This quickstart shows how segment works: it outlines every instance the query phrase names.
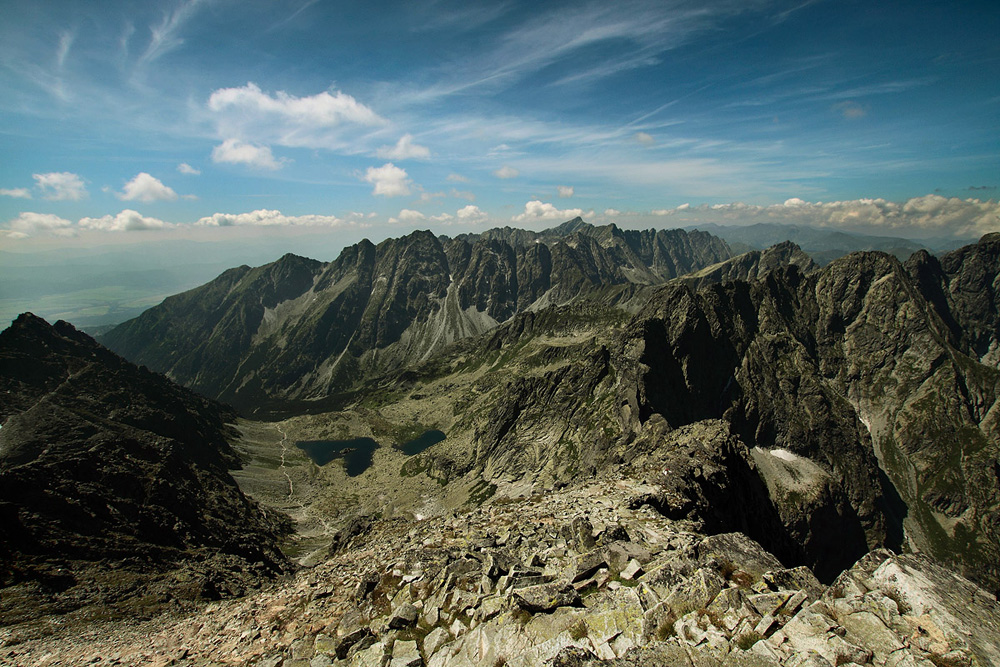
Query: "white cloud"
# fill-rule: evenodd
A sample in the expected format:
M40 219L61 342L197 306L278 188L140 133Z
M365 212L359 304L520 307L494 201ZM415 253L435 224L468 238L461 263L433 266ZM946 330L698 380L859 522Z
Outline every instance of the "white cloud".
M470 191L460 191L453 187L450 193L452 197L461 199L465 199L469 201L475 201L476 195Z
M609 208L604 211L604 215L607 216L617 216L621 215L621 211L618 210L613 208Z
M399 160L415 158L428 158L430 155L430 151L427 147L412 143L413 136L409 134L404 134L398 141L394 147L384 146L378 149L376 153L377 157L385 159L392 159Z
M332 227L357 224L352 222L346 222L334 216L329 216L314 214L298 216L287 216L276 210L259 209L248 213L233 214L219 213L199 219L194 225L203 226L225 227L234 226L287 226Z
M855 119L865 117L867 114L867 109L863 106L856 102L851 100L849 100L833 105L833 109L841 114L845 119Z
M30 190L26 188L15 188L13 189L0 189L0 196L5 196L15 198L31 199L32 197Z
M312 96L298 97L282 91L273 94L262 91L257 85L251 82L242 87L215 90L209 98L208 109L214 112L220 135L291 147L324 148L335 150L345 149L357 136L343 137L345 128L358 126L371 127L386 125L386 121L368 107L349 95L339 91L326 91Z
M125 201L139 201L143 202L166 201L175 201L178 197L176 192L156 178L145 172L141 172L125 185L122 193L117 193L116 198Z
M637 132L634 136L634 140L643 145L649 146L655 143L655 139L649 134L645 132Z
M503 166L492 173L498 178L503 179L510 179L514 178L518 176L520 172L516 169L508 166Z
M574 186L561 186L557 186L558 196L561 198L571 198L574 194Z
M691 207L685 210L671 209L667 213L685 216L685 223L749 224L769 222L845 229L870 233L892 233L904 236L951 235L958 237L976 237L986 233L1000 231L1000 202L989 200L947 198L933 193L901 202L892 202L881 198L812 203L793 197L780 204L765 206L751 205L739 202Z
M398 216L399 221L408 222L427 219L425 215L419 211L407 209L402 209Z
M197 169L186 163L180 163L177 167L177 171L183 174L188 175L200 175L201 171Z
M446 222L451 220L455 217L447 213L442 213L435 216L430 216L430 220L441 222Z
M42 174L33 174L36 184L36 188L40 190L44 199L56 201L77 201L85 198L87 194L84 183L81 177L71 172L51 172Z
M404 169L397 167L390 162L380 167L369 167L365 172L364 180L375 185L372 195L390 197L407 195L411 193L410 186L412 182Z
M478 206L472 205L468 205L456 211L456 217L463 221L476 223L483 221L487 218L487 214L481 210Z
M585 213L579 208L560 210L550 203L544 203L538 200L533 200L526 203L524 212L520 214L513 216L512 220L516 222L529 222L535 220L566 220L581 216Z
M464 183L469 182L470 179L462 175L455 173L450 173L446 179L449 182L457 182Z
M83 229L106 231L138 231L168 228L174 226L169 223L154 218L146 217L134 210L126 209L114 216L106 215L100 218L92 218L86 217L79 220L79 227Z
M74 235L73 223L56 215L30 212L23 212L8 224L8 228L11 232L10 236L17 238L22 238L40 233L46 233L60 235Z
M212 150L212 160L217 163L245 164L251 166L272 170L281 169L286 160L275 160L270 147L251 144L232 138L226 140Z
M447 196L445 192L421 192L419 199L422 202L428 202L438 198L442 198Z

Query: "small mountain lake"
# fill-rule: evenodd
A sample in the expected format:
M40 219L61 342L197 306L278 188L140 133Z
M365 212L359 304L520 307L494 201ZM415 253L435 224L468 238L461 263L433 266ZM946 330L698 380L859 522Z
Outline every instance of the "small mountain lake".
M296 441L295 446L302 450L316 465L323 466L336 459L343 459L347 476L354 477L360 475L372 465L374 452L380 445L373 439L366 436L352 439L335 440ZM412 456L447 438L444 432L435 429L426 431L418 437L398 446L397 449L408 456Z
M408 456L412 456L421 452L433 445L444 440L447 436L442 431L434 429L426 431L422 435L399 446L398 449Z
M373 452L378 448L378 443L371 438L363 437L345 440L333 440L299 441L294 445L304 451L309 458L320 467L336 459L340 458L344 459L346 474L351 477L360 475L372 465Z

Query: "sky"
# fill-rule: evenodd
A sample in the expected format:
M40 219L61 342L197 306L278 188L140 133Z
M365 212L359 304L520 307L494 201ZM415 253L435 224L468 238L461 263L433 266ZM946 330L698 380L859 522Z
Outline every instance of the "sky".
M321 235L326 243L400 235L421 227L449 235L500 225L542 229L579 215L590 222L637 228L776 221L914 238L979 236L1000 226L1000 3L825 0L550 2L246 0L55 1L0 0L0 250L14 252L43 248L155 243L170 239L234 242L265 233L276 250Z

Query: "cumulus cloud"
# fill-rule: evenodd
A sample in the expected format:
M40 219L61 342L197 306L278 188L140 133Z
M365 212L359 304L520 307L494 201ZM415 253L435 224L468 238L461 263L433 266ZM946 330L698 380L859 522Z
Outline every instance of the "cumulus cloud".
M276 160L269 147L244 142L237 139L232 138L226 140L212 150L212 160L217 163L245 164L250 166L272 170L277 170L284 166L285 160Z
M578 208L562 210L557 209L554 205L537 200L533 200L526 203L524 212L512 217L512 221L519 222L528 222L538 220L566 220L585 215L583 210ZM592 216L594 212L590 211L587 215Z
M683 215L688 222L714 222L718 224L751 224L761 222L770 222L845 229L873 233L891 233L905 236L948 235L959 237L977 237L985 233L1000 231L1000 202L988 200L949 198L934 194L929 194L902 202L894 202L879 198L814 203L793 197L780 204L765 206L751 205L740 202L665 210L664 215Z
M61 235L74 235L73 223L56 215L31 212L23 212L8 224L9 236L16 238L21 238L42 233Z
M398 220L404 222L410 222L427 219L425 215L419 211L407 209L402 209L398 215Z
M574 186L561 186L557 186L558 196L561 198L571 198L574 194Z
M69 172L51 172L42 174L32 174L36 182L36 187L42 194L43 199L55 201L77 201L86 197L87 193L82 178L76 174Z
M376 153L378 158L401 160L415 158L428 158L430 155L430 150L426 147L413 143L413 137L409 134L404 134L398 141L394 147L384 146L378 149Z
M483 221L487 218L487 214L481 210L478 206L472 205L468 205L456 211L456 217L461 221L474 223Z
M412 180L409 179L406 171L390 162L380 167L369 167L366 171L364 178L365 181L374 185L373 195L390 197L410 195L411 191Z
M609 208L604 211L604 215L607 216L617 216L621 215L621 211L618 210L613 208Z
M208 109L215 113L221 134L290 147L341 149L348 143L341 135L347 127L384 125L386 121L368 107L349 95L339 91L326 91L312 96L298 97L282 91L274 93L265 92L251 82L241 87L214 90L208 101Z
M200 175L201 171L197 169L186 163L180 163L177 167L177 171L183 174L188 175Z
M456 182L463 183L470 182L468 178L462 175L455 173L450 173L446 179L449 182Z
M233 214L219 213L199 219L194 225L201 226L223 227L238 226L286 226L333 227L348 224L352 225L357 223L344 221L334 216L329 216L313 214L298 216L287 216L276 210L259 209L248 213Z
M153 218L143 216L135 210L126 209L114 216L106 215L100 218L93 218L87 217L80 219L78 224L81 229L108 231L138 231L168 228L174 226L169 223Z
M634 136L635 141L642 145L648 146L655 143L655 139L649 134L645 132L637 132Z
M122 201L139 201L143 202L166 201L175 201L178 197L177 193L171 188L165 185L158 179L145 172L141 172L125 185L122 192L115 195Z
M518 176L520 172L516 169L512 167L507 166L503 166L493 172L494 176L501 179L510 179L514 178Z
M4 189L0 188L0 196L5 196L15 198L31 199L32 197L30 190L26 188L22 188Z

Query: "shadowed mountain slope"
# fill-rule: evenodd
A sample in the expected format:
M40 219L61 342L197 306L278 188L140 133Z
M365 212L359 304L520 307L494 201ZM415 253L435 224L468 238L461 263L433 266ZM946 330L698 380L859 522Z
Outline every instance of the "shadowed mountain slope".
M284 570L288 565L275 545L284 525L278 516L270 517L241 493L227 471L240 463L228 440L234 433L227 423L236 419L231 410L122 359L63 321L53 326L30 314L23 314L0 337L0 580L3 590L0 614L8 622L25 614L63 612L93 604L123 605L134 613L145 614L172 598L212 598L241 592Z

